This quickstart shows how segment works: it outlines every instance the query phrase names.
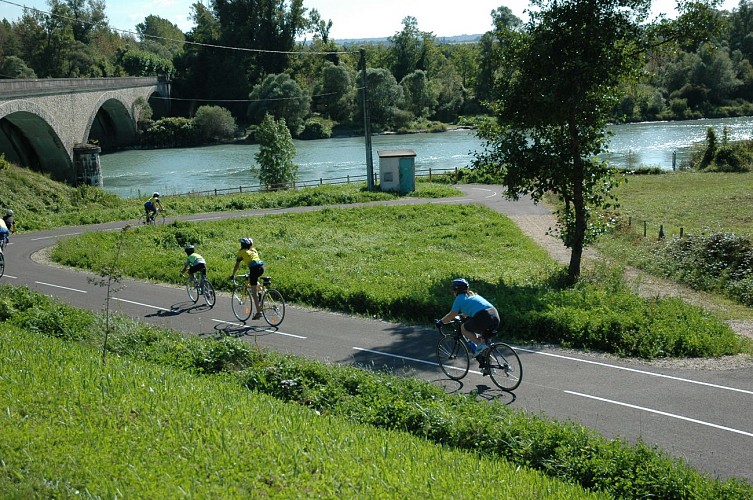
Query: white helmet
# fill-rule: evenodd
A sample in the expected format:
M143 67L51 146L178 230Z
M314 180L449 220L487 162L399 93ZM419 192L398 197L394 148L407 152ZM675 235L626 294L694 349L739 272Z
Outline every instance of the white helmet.
M7 216L12 216L14 212L12 211L14 210L8 209L6 213Z
M159 193L160 192L154 192L153 195L153 197L158 197L160 196Z

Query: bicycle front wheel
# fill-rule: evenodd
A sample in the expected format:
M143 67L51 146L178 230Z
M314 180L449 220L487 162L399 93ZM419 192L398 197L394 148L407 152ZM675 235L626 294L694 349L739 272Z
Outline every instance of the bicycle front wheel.
M271 326L278 326L283 321L285 314L285 302L280 292L275 289L268 289L262 296L260 305L264 319Z
M206 302L210 309L214 306L216 302L216 298L215 291L212 284L206 280L204 282L204 287L203 294Z
M189 298L194 304L198 301L199 296L198 289L198 284L194 280L189 277L186 281L186 291Z
M442 370L450 379L459 380L463 378L468 372L470 364L470 359L467 345L463 339L454 335L444 335L437 344L437 357L439 365Z
M485 368L494 384L504 391L511 391L517 388L521 384L523 373L522 364L515 350L509 345L502 343L496 343L491 346L487 357L485 358L486 364Z
M232 310L235 317L240 321L245 322L251 316L253 303L244 284L239 284L234 287L231 300L232 300Z
M5 266L5 260L4 255L1 251L0 253L0 276L1 278L4 274Z

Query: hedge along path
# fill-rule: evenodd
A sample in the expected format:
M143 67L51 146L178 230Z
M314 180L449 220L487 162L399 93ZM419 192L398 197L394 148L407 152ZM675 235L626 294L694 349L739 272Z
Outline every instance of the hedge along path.
M629 285L641 296L646 298L657 297L677 297L690 304L712 311L721 307L715 304L706 293L694 290L678 283L655 276L650 275L636 268L627 266L624 271L625 278ZM545 249L552 259L563 265L568 265L570 260L570 249L566 248L560 239L549 234L550 230L556 227L556 218L553 213L543 214L508 214L494 206L489 206L510 218L521 230L525 234L541 247ZM753 321L740 319L727 320L728 325L739 335L753 338ZM592 266L600 262L609 263L608 259L598 253L592 248L585 248L583 254L584 267ZM744 366L753 366L752 362ZM735 368L740 366L730 366Z

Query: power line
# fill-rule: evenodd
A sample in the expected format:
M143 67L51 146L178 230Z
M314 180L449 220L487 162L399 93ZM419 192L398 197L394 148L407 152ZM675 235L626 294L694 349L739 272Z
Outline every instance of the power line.
M210 48L260 53L265 53L295 55L321 55L344 54L355 54L359 51L283 51L237 47L180 40L152 35L140 34L132 31L115 28L108 25L109 29L118 32L138 37L154 39ZM46 15L50 17L55 17L89 25L94 25L88 22L62 15L56 14L6 0L0 0L0 2L36 12Z

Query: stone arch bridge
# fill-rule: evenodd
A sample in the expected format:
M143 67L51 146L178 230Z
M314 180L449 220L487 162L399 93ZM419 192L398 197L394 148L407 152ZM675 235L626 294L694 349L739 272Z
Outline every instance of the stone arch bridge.
M159 117L167 114L169 100L160 98L168 98L170 93L169 83L163 77L126 77L122 78L83 78L16 80L0 80L0 151L8 161L50 174L53 179L76 184L103 185L99 165L99 152L114 150L134 143L136 138L138 114L137 98L145 98Z

